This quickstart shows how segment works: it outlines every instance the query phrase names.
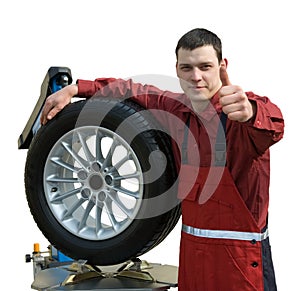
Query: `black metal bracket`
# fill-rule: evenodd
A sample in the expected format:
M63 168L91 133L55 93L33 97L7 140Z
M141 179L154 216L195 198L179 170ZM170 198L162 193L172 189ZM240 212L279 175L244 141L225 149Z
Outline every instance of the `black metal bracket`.
M40 126L40 115L45 101L48 96L53 93L59 90L67 85L72 83L72 77L71 70L66 67L50 67L42 83L40 92L40 96L23 131L18 140L18 149L28 149L33 137L36 133Z

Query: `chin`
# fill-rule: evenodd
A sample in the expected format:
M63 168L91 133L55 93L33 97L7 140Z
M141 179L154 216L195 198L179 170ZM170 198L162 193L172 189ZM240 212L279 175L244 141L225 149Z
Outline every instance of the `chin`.
M206 101L210 99L211 98L207 96L202 94L190 94L188 95L187 95L191 101L197 102Z

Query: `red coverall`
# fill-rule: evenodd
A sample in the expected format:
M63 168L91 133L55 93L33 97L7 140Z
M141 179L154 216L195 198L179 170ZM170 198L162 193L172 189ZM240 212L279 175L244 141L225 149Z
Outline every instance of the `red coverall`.
M277 290L267 231L267 220L269 200L269 180L270 176L269 147L283 137L284 122L280 110L266 97L261 97L250 92L246 93L249 99L257 104L257 113L250 121L242 123L227 120L226 133L221 141L216 139L219 135L221 108L218 102L218 93L212 98L210 106L199 116L194 113L186 95L163 91L153 86L137 84L129 80L101 78L94 81L77 80L79 96L89 98L97 92L97 96L106 96L131 98L145 108L156 110L154 114L177 143L172 146L179 174L179 196L182 200L182 218L183 224L180 249L179 280L179 291L209 291L260 290L270 291ZM226 153L225 159L219 163L215 156L215 150L219 151L219 156ZM166 112L170 113L182 122L175 122ZM185 161L180 160L184 156L184 151L188 152ZM188 122L188 130L183 125ZM182 144L185 148L180 151Z

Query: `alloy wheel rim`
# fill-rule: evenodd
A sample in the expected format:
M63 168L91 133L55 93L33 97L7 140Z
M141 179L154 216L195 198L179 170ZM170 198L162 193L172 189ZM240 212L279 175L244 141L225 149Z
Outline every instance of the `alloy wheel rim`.
M47 202L52 213L63 227L78 237L91 240L102 240L115 237L129 227L140 209L143 196L143 178L141 165L133 149L123 138L114 132L102 127L92 126L84 126L68 132L57 141L50 151L45 164L43 182Z

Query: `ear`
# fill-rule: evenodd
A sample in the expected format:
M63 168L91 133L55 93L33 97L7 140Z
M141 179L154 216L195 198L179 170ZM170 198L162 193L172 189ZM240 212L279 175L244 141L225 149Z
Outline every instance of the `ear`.
M225 58L221 60L220 65L220 66L224 66L226 69L228 65L228 60Z

